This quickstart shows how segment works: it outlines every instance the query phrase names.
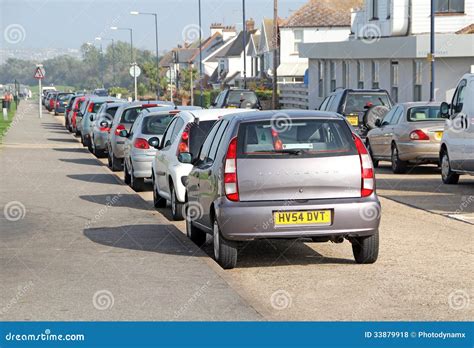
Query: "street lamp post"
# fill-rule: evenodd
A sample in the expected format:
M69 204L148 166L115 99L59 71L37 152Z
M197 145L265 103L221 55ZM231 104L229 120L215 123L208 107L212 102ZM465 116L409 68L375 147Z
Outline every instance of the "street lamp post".
M246 74L247 76L246 67L246 59L247 61L246 52L247 38L246 17L245 0L242 0L242 4L243 22L243 60L244 58L243 65L243 77L244 89L248 88L247 87L247 81Z
M435 101L435 0L431 0L431 23L430 44L430 47L431 74L430 95L430 100L431 102Z
M199 105L203 108L203 87L202 82L203 78L202 65L202 17L201 4L201 0L198 0L198 4L199 10L198 9L199 21L199 65L200 85L200 101Z
M134 61L133 46L133 29L131 28L117 27L113 26L115 27L110 27L111 30L127 30L130 32L130 36L131 56L131 66L136 66L136 62ZM134 77L134 88L135 100L138 100L137 85L137 79L138 78Z
M160 100L160 78L159 57L159 50L158 29L158 14L156 13L142 12L135 11L131 11L130 14L133 15L150 15L154 16L155 24L155 41L156 57L157 79L157 86L156 88L157 100Z
M112 49L112 64L113 82L114 86L116 86L116 72L115 53L115 48L114 39L112 38L96 37L95 39L98 41L102 41L106 40L107 41L111 41Z

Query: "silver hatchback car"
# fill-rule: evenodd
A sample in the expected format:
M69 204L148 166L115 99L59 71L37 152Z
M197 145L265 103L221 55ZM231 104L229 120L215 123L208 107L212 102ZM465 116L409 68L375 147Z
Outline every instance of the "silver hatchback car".
M381 207L375 192L374 168L368 152L361 139L352 132L351 127L343 117L335 113L295 111L282 112L270 111L225 116L214 125L203 145L199 157L193 160L191 154L181 154L181 161L193 162L194 166L187 179L187 202L185 209L188 236L198 245L204 244L206 232L214 236L214 256L221 266L226 269L236 267L238 242L270 238L311 238L316 242L343 242L345 238L351 242L356 263L373 263L378 259L379 229Z

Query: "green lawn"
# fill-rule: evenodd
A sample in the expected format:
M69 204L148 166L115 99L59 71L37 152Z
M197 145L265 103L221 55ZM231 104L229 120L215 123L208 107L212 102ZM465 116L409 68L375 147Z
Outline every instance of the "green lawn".
M0 110L0 144L2 141L2 139L6 132L9 126L12 121L16 111L16 106L14 102L12 102L12 104L8 113L8 120L4 120L3 117L3 110Z

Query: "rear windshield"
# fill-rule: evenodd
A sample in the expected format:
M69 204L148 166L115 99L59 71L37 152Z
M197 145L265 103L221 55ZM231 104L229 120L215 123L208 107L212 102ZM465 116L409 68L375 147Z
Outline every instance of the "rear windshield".
M62 94L58 95L58 100L63 101L65 101L69 99L71 95L72 94Z
M142 133L149 135L163 135L167 127L171 121L175 116L170 114L162 115L148 116L143 119L142 128Z
M117 107L112 107L105 109L103 113L101 115L102 118L109 120L113 120L114 117L118 109L118 105Z
M101 107L104 103L105 102L100 102L98 103L94 103L94 107L93 108L92 113L97 113Z
M202 121L198 123L200 124L192 123L191 125L189 137L190 142L189 146L190 146L189 152L193 154L198 154L206 138L212 127L216 121Z
M436 121L445 121L441 116L440 111L440 106L421 106L419 107L413 107L408 110L408 121L411 122Z
M137 118L139 114L142 110L142 107L138 107L134 108L126 109L123 113L121 119L121 123L134 123Z
M357 153L350 129L344 121L340 120L294 119L289 125L279 129L269 121L247 123L243 123L239 129L238 140L239 138L239 154L243 156L292 156L296 155L313 157L320 156L330 156L353 155Z
M249 104L254 107L257 103L257 98L254 92L230 92L228 97L227 104L237 105L240 106L242 105L243 107Z
M379 105L390 107L390 101L388 95L384 93L367 93L353 92L349 92L347 95L344 110L343 112L346 114L364 112L367 107L376 106L381 106Z

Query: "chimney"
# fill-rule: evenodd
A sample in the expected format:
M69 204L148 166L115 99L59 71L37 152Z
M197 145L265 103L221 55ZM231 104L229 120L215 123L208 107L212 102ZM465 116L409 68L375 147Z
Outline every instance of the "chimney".
M225 26L222 31L223 39L224 42L236 36L237 36L237 34L235 26Z
M250 32L254 30L255 28L255 22L251 17L250 19L246 21L246 28L247 32Z
M210 27L211 36L212 36L216 33L218 33L222 35L223 31L225 27L221 24L223 23L212 23Z

